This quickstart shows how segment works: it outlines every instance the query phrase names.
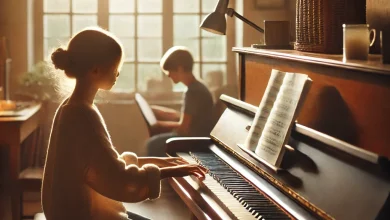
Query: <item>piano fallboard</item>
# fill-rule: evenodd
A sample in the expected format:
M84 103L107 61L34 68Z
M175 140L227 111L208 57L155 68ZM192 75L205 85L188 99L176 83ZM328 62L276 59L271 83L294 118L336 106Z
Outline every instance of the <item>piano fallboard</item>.
M239 148L237 144L243 143L248 133L247 126L251 124L255 113L254 107L246 108L247 104L237 100L226 100L227 108L210 134L211 138L174 138L167 141L167 153L172 156L190 155L194 159L197 152L210 152L229 166L258 191L273 203L291 219L375 219L386 201L390 190L390 180L389 175L380 169L379 165L368 161L293 131L289 143L295 150L287 151L283 159L281 172L277 172L260 163ZM236 218L233 212L229 211L224 203L224 199L218 199L207 185L188 177L184 178L174 178L170 180L171 184L199 219L217 219ZM232 201L230 197L227 201Z

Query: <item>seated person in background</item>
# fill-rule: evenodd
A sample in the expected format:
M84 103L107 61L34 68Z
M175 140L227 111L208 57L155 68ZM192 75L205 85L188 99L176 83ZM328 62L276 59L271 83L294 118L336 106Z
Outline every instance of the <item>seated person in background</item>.
M163 56L160 62L161 70L175 83L182 82L188 88L184 95L184 99L181 114L175 110L163 107L153 106L152 107L157 119L162 120L159 121L154 129L159 134L152 137L147 144L148 155L153 156L165 156L165 146L166 140L172 137L183 136L187 136L208 137L211 131L213 125L212 121L213 103L212 97L207 87L195 78L192 72L194 60L191 54L186 47L178 46L174 46L167 51Z

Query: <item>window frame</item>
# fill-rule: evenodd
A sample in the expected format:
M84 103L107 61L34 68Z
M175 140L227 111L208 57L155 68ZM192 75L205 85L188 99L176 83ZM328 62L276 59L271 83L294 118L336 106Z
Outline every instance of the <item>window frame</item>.
M235 19L231 19L227 16L226 45L226 61L208 61L202 60L202 34L200 33L198 37L199 44L199 62L199 66L200 78L203 79L204 72L202 70L202 65L207 64L224 64L226 67L226 72L224 75L224 85L236 85L238 77L236 67L236 59L235 55L231 50L235 41L235 35L234 31L235 23ZM37 63L44 60L44 14L44 0L36 0L34 3L34 19L33 44L34 52L33 63ZM173 12L173 0L162 0L162 18L163 22L162 33L162 54L173 45L174 39L173 25L174 21L174 15L179 14ZM138 25L137 19L139 14L145 14L134 11L135 21L135 40L134 49L135 57L133 62L125 62L128 63L134 63L134 74L135 86L133 91L111 91L114 93L131 94L144 91L139 91L138 84L138 70L137 65L144 63L160 63L158 62L138 61L137 25ZM109 0L98 0L97 13L97 23L100 27L109 30ZM198 15L200 24L201 20L206 13L202 13L202 0L199 0L200 7L200 11L196 13L179 13L185 15ZM80 15L89 14L87 13L72 13L72 0L69 0L70 4L70 13L57 13L59 14ZM70 31L72 32L72 16L70 16ZM137 8L137 2L140 0L135 0L135 8ZM234 5L235 0L229 2ZM171 91L175 93L183 93L181 92ZM49 14L58 14L56 13L46 13ZM172 24L167 26L166 23ZM123 13L127 15L131 13ZM146 13L151 15L154 13ZM144 93L148 93L146 90Z

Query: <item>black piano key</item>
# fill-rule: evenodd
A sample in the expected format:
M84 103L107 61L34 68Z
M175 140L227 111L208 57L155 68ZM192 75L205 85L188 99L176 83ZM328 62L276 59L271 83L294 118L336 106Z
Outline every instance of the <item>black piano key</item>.
M235 192L234 193L238 195L244 196L248 196L248 197L252 195L256 197L262 198L267 198L263 196L258 197L260 196L257 195L260 194L256 191L251 191L253 190L249 191L250 190L246 191L242 191L235 189Z
M253 194L251 195L242 195L238 197L240 198L239 201L243 200L247 201L251 201L249 200L253 199L257 201L264 201L262 202L268 201L269 203L269 200L265 198L257 197L255 197L257 196Z
M242 186L228 185L230 189L234 190L236 193L240 193L244 195L249 194L257 194L255 195L259 194L259 192L255 190L254 190L252 186Z

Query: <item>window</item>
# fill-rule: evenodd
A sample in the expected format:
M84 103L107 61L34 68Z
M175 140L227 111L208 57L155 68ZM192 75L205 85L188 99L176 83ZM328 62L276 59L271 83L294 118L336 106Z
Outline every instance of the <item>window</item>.
M125 52L125 62L118 81L112 91L131 92L138 91L142 92L147 90L147 80L152 79L162 79L163 75L159 66L160 59L165 51L173 45L180 45L187 46L193 54L195 62L193 71L195 76L200 79L205 79L208 73L219 71L223 72L223 83L226 83L227 63L227 47L227 41L226 36L215 35L204 31L199 28L199 24L208 13L214 10L218 0L89 0L41 0L43 9L42 14L42 27L35 30L44 34L36 34L38 43L40 35L43 40L43 44L36 43L36 49L42 51L37 58L43 59L48 58L53 49L67 42L71 36L87 26L98 25L114 33L122 42ZM183 91L184 87L180 85L174 85L174 91Z

